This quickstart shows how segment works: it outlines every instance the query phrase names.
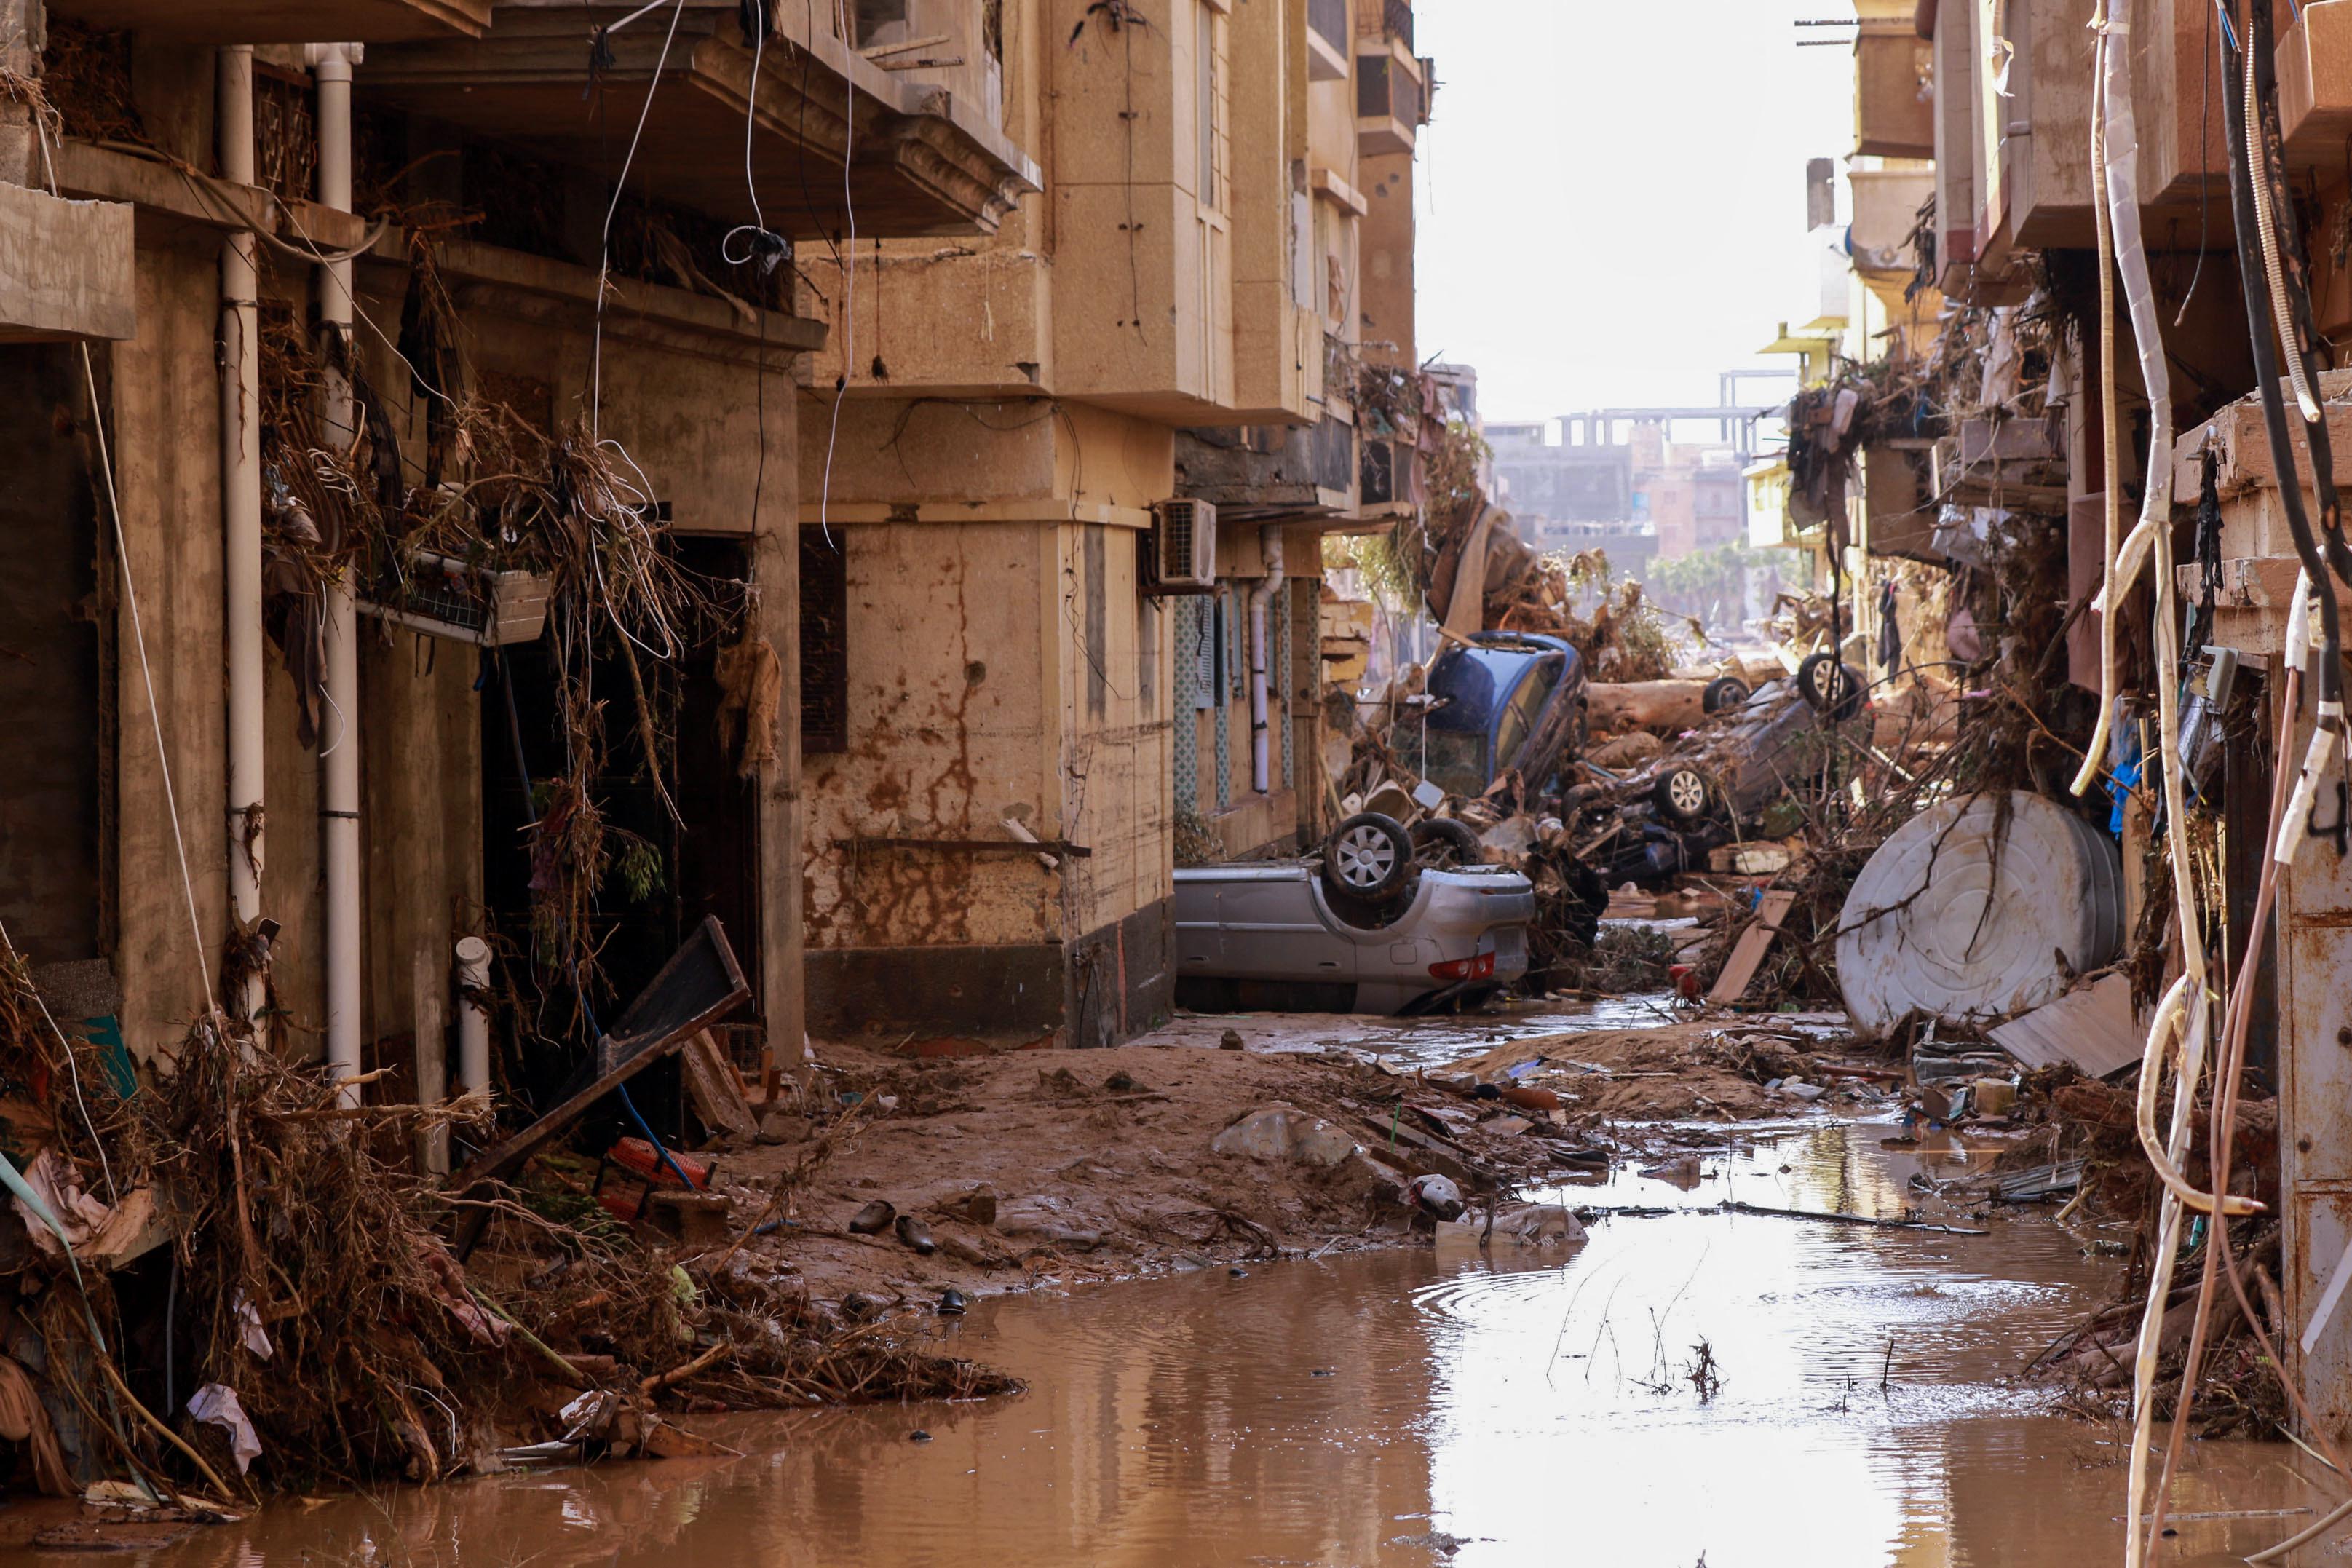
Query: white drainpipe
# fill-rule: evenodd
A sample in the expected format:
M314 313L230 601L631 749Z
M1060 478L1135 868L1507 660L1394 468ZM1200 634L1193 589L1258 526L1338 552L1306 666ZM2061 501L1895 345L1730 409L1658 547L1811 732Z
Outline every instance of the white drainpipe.
M347 574L326 583L322 613L326 706L320 784L324 874L326 1050L331 1077L339 1081L355 1079L361 1072L362 1020L361 932L360 703L353 585ZM318 199L323 206L348 212L352 205L352 77L363 47L357 44L327 44L308 47L317 89ZM318 269L318 301L322 334L352 351L353 261L322 264ZM330 442L347 449L358 437L353 396L349 379L331 363L326 375L326 422ZM354 1083L341 1091L343 1104L358 1104L359 1088Z
M1250 685L1253 789L1261 795L1270 792L1268 639L1268 604L1284 581L1283 535L1280 525L1267 525L1260 530L1261 549L1266 574L1251 589L1249 603L1251 647Z
M260 475L259 470L257 241L251 231L228 232L221 248L220 408L225 603L224 618L227 685L226 784L230 903L233 915L249 926L261 915L264 697ZM232 184L251 185L255 179L252 47L231 45L217 53L217 150L222 177ZM259 1007L263 984L257 974L243 996L224 998L234 1013L248 1019Z
M488 990L490 946L480 937L467 936L457 941L455 951L459 982L458 1011L459 1088L464 1093L487 1092L490 1086L488 1015L473 997Z

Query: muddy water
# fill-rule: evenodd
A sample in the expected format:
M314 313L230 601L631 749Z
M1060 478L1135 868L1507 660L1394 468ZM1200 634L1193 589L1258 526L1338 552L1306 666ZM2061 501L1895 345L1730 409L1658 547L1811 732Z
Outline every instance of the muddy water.
M1601 1222L1580 1250L1543 1259L1427 1250L1261 1266L987 1303L940 1330L948 1344L1028 1378L1026 1395L963 1406L889 1407L732 1424L742 1460L605 1466L279 1510L152 1560L161 1563L713 1564L1607 1564L1613 1568L1885 1564L2055 1567L2120 1560L2123 1475L2112 1431L2042 1414L2035 1392L2003 1381L2020 1360L2103 1293L2113 1264L2084 1256L2097 1231L1995 1219L1988 1237L1873 1230L1708 1211L1717 1199L1886 1215L1904 1209L1913 1172L1955 1174L1965 1156L1885 1152L1867 1126L1812 1128L1707 1159L1692 1190L1636 1177L1569 1194L1582 1204L1678 1205L1692 1212ZM2189 1514L2313 1504L2283 1445L2201 1445L2177 1506ZM2173 1547L2187 1555L2253 1549L2309 1521L2306 1513L2259 1520L2187 1520ZM1721 1379L1706 1398L1691 1381L1702 1343Z

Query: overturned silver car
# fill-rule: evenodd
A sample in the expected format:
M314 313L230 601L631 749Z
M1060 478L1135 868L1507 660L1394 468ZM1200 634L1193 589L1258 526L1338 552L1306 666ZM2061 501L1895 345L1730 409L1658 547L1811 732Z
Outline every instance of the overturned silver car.
M1343 824L1322 857L1284 862L1237 863L1176 870L1174 893L1179 1005L1199 1011L1289 1010L1395 1014L1480 999L1521 979L1528 968L1527 929L1537 910L1528 879L1508 868L1475 865L1445 870L1414 864L1411 839L1395 822L1364 814Z

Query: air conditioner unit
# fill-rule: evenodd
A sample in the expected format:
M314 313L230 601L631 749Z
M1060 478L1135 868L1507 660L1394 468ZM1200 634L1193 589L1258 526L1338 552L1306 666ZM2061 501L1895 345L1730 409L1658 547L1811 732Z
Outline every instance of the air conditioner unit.
M1202 500L1177 498L1158 504L1152 541L1155 580L1147 590L1157 595L1204 594L1214 590L1216 572L1216 511L1213 504Z

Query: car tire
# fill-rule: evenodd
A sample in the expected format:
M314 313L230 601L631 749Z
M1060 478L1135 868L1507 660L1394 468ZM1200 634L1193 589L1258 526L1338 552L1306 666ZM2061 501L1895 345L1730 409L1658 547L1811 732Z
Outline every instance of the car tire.
M1677 763L1667 766L1657 776L1652 787L1652 803L1661 816L1672 823L1684 826L1706 819L1713 792L1706 774L1687 764Z
M1448 818L1430 818L1414 825L1409 832L1416 858L1423 865L1443 869L1466 865L1477 865L1483 860L1483 847L1476 835L1465 824Z
M1863 703L1863 681L1858 672L1837 658L1834 654L1824 652L1810 656L1797 668L1796 681L1800 692L1809 705L1835 722L1843 722L1857 715Z
M1362 812L1341 821L1332 831L1325 844L1322 875L1339 893L1356 900L1376 901L1391 897L1406 884L1413 870L1414 847L1403 826L1381 813Z
M1735 677L1717 677L1706 684L1702 692L1702 710L1708 715L1714 715L1745 704L1753 693L1745 682Z

